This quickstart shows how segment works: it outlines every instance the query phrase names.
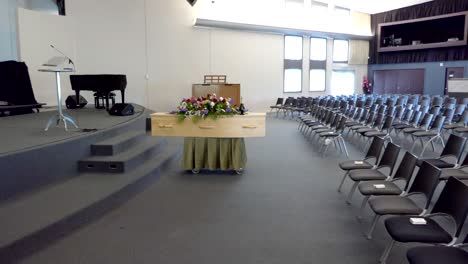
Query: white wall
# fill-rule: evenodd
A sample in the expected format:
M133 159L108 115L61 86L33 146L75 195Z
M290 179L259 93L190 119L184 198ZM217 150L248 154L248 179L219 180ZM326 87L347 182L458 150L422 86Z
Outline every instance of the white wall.
M127 97L131 102L143 104L157 111L173 110L180 99L191 95L191 84L202 82L204 74L226 74L230 83L241 83L243 100L252 111L265 111L280 96L296 96L300 94L283 94L283 36L221 29L194 28L193 25L198 4L193 8L185 1L111 0L67 0L67 14L76 21L76 61L80 73L125 73L128 79ZM358 88L362 79L362 74L367 72L367 66L348 66L356 70L356 83ZM309 93L306 83L302 95L315 96L324 93ZM147 73L150 80L144 79Z
M20 60L27 63L36 101L50 105L57 105L55 75L51 73L38 72L39 69L44 67L40 66L53 56L62 56L50 47L51 44L66 54L76 62L75 49L75 25L72 17L55 15L47 13L18 8L18 36ZM69 74L62 73L62 95L71 94L71 87L69 79Z

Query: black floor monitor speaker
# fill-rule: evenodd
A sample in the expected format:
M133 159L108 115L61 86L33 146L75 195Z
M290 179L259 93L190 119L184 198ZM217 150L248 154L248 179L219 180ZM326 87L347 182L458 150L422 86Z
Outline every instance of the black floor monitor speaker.
M69 109L73 109L82 108L87 105L87 101L84 97L80 95L79 98L79 103L76 99L76 95L71 95L67 97L65 103L67 108Z
M126 116L133 115L134 113L134 108L132 104L118 103L117 103L109 110L109 114L111 115L120 116Z

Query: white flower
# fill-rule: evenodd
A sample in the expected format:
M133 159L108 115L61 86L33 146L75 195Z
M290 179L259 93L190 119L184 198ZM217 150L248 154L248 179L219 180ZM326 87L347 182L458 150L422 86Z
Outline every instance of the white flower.
M213 107L216 105L214 104L216 103L212 102L209 104Z
M220 96L219 101L223 101L223 99L225 98L221 97Z

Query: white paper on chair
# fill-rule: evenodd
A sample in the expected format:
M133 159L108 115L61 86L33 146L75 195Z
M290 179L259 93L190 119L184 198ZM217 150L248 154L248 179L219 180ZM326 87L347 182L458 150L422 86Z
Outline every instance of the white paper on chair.
M416 225L426 225L427 223L427 221L423 218L410 218L410 220L411 224Z
M364 161L355 161L354 164L359 165L365 164L364 163Z
M383 184L375 184L373 185L375 189L385 189L385 185Z

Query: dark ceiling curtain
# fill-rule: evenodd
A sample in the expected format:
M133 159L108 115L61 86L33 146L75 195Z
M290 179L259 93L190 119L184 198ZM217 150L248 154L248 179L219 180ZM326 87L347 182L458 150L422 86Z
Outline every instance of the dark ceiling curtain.
M371 16L371 28L374 36L370 42L369 64L376 64L403 63L428 62L441 61L468 60L468 46L419 50L409 51L391 52L379 53L377 50L377 36L378 24L434 16L460 12L468 11L468 0L435 0L430 2L377 14Z
M64 16L66 15L65 4L65 0L55 0L57 1L58 11L59 9L59 14Z

